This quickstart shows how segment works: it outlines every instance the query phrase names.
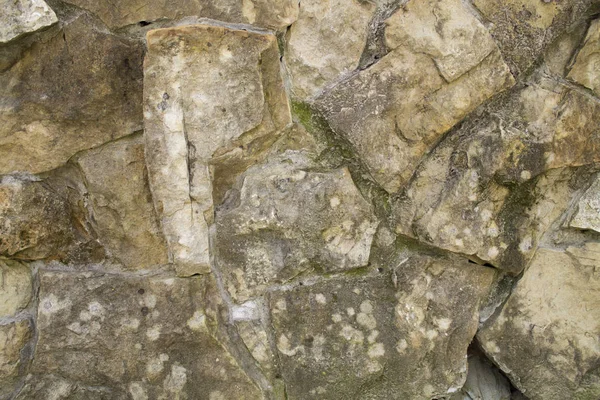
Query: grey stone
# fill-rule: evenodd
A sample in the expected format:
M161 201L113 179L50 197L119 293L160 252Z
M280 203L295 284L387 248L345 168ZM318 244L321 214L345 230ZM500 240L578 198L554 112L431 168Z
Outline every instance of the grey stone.
M397 267L395 263L380 274L341 277L269 293L269 301L276 342L289 399L334 399L349 398L372 399L429 399L455 392L461 388L466 378L466 356L467 348L477 329L477 316L480 303L487 295L494 273L491 269L467 263L455 263L449 260L421 257L413 257Z
M178 278L166 277L41 271L38 316L37 320L39 335L33 362L30 370L31 376L19 398L87 398L81 392L92 392L91 398L134 399L213 398L260 399L260 392L217 339L217 308L220 301L211 277Z
M569 78L591 90L598 96L600 96L600 66L600 20L597 19L592 22L588 30L583 46L577 55L573 66L568 75Z
M58 20L55 13L44 0L1 0L0 5L2 12L0 19L0 43L6 43L24 34L36 31L49 26L57 22Z

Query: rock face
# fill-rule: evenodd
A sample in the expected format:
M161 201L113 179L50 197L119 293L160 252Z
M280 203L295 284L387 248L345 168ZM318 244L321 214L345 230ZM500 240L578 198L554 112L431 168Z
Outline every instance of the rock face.
M600 400L600 24L599 0L118 0L0 0L0 175L0 400L306 400L310 399L405 400Z
M375 7L373 3L354 0L340 0L323 2L318 0L310 0L301 2L300 11L297 22L292 25L287 35L287 45L285 53L285 64L289 72L294 96L302 100L312 97L327 85L332 83L356 69L367 41L368 25L375 11ZM312 36L310 41L305 40L306 36Z
M515 75L525 74L532 66L537 58L549 44L563 33L570 30L572 26L584 20L589 15L593 15L597 10L597 3L593 0L575 0L567 2L555 1L519 0L500 1L490 0L473 0L473 4L484 20L489 21L490 31Z
M474 119L463 125L460 130L439 145L423 164L406 190L398 208L399 216L398 232L418 238L445 249L473 256L516 274L521 271L533 254L539 238L551 224L568 206L576 185L559 184L579 175L569 170L560 173L559 168L590 164L597 162L600 133L598 129L599 103L578 92L549 80L544 79L514 92L499 104L493 104L486 111L488 116Z
M38 313L39 336L30 376L19 398L80 398L80 391L90 391L92 398L168 399L173 398L224 398L255 399L260 397L257 389L215 337L217 296L212 278L198 277L190 279L151 277L129 277L89 273L43 272L40 277L40 303Z
M13 316L26 307L29 303L31 299L33 288L29 267L23 263L7 260L0 260L0 286L2 290L0 293L0 318Z
M82 154L78 159L78 163L83 171L92 204L94 220L99 239L118 261L129 268L142 269L152 265L168 263L167 251L153 206L151 194L148 185L144 153L143 137L139 135L134 137L128 137Z
M142 124L141 104L142 94L142 46L139 42L114 36L95 24L94 20L84 14L65 24L58 30L47 31L43 42L36 42L15 65L0 75L0 86L4 89L0 101L0 175L17 171L35 173L51 170L63 164L76 152L96 146L140 129Z
M530 266L516 286L501 312L480 331L477 338L486 352L509 376L515 385L531 399L591 399L600 396L599 346L600 316L598 312L600 285L597 272L600 259L600 245L596 241L583 248L567 248L565 252L540 248Z
M201 17L236 23L255 24L262 27L277 29L282 29L294 22L298 13L298 3L292 0L245 0L241 1L227 0L208 1L204 0L179 0L171 2L154 1L150 3L142 0L122 0L115 4L107 0L68 0L68 3L84 8L93 12L107 25L111 28L117 28L138 23L146 23L163 19L180 19L184 17Z
M364 266L368 263L371 244L377 224L371 205L360 194L346 169L327 171L310 171L316 167L304 153L288 152L266 163L250 168L242 177L243 183L240 189L232 191L223 208L217 212L217 248L219 256L219 264L224 274L227 289L236 300L243 301L261 292L267 285L288 280L308 269L314 268L327 272L335 272Z
M151 188L173 261L187 267L186 272L209 272L208 231L213 206L211 174L211 164L236 153L240 149L277 135L290 121L289 110L279 71L276 37L266 34L258 34L212 26L201 25L151 31L148 35L149 52L145 62L145 128L146 152Z
M471 15L464 10L461 1L446 0L439 2L412 1L387 20L386 43L393 50L373 66L339 84L318 100L319 107L327 118L333 130L349 141L376 181L389 193L397 192L410 178L418 161L438 140L447 131L473 109L493 95L511 86L514 81L497 48L483 26ZM446 22L440 31L436 26L436 15L440 15ZM448 50L458 48L458 54Z
M600 44L600 20L595 20L590 25L584 45L578 53L574 64L568 75L569 78L591 90L598 96L600 93L600 80L596 72L600 67L600 54L599 50Z
M596 176L596 178L590 187L580 199L578 204L577 211L569 223L570 228L571 227L582 229L589 229L600 233L600 177Z
M324 399L357 398L382 399L396 398L427 399L456 391L463 385L466 373L466 349L477 328L477 316L480 302L486 295L494 274L490 269L465 263L457 265L445 260L422 259L410 260L399 268L375 277L339 278L293 289L274 292L269 296L272 320L289 399ZM454 293L450 299L446 294L448 290Z
M0 43L6 43L24 34L36 31L49 26L57 22L58 20L54 12L44 0L3 0L0 4L3 11L0 21Z

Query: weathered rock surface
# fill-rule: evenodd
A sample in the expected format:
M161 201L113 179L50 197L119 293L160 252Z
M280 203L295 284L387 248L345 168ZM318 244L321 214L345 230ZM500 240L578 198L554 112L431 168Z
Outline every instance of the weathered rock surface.
M152 265L168 263L167 251L154 209L148 184L144 154L144 141L141 135L121 139L84 153L76 159L85 176L86 185L91 201L96 231L100 240L111 254L123 265L132 269L143 269Z
M513 78L488 34L475 17L463 10L461 1L446 0L439 2L412 1L387 20L386 41L393 50L374 65L336 86L318 100L318 107L328 120L333 130L348 140L375 180L390 193L396 192L408 181L420 159L427 153L443 134L484 101L513 84ZM444 28L438 34L435 15L445 20ZM445 46L460 49L460 56L454 56Z
M204 273L209 271L208 226L212 219L214 190L211 179L211 164L232 157L245 148L273 142L290 121L290 112L279 71L279 55L276 38L269 34L260 34L208 25L196 25L150 31L147 38L149 50L145 63L145 125L146 159L155 206L159 214L172 258L181 267L181 274Z
M150 2L142 0L122 0L116 3L106 0L67 0L67 2L94 12L107 25L111 28L117 28L141 22L145 23L163 19L175 20L190 16L208 18L228 22L252 24L273 29L282 29L294 22L298 14L298 2L293 0L219 0L215 1L201 0L154 1Z
M597 19L591 23L583 46L577 55L574 65L568 75L569 78L593 91L598 96L600 96L600 77L598 73L600 69L600 20Z
M0 219L2 223L0 227L0 255L25 260L30 260L61 256L74 239L71 227L70 209L68 201L45 182L39 181L23 180L10 176L0 177Z
M600 233L600 176L596 176L593 183L580 199L577 206L577 210L573 217L569 223L570 227L582 229L589 229Z
M284 54L285 64L291 80L292 85L291 89L294 96L302 101L317 95L321 89L353 71L357 68L366 43L369 23L375 11L374 3L355 0L337 0L324 2L319 0L301 1L298 19L291 27L287 34L287 44ZM305 40L308 36L312 40Z
M213 335L216 329L216 307L218 299L212 277L181 278L129 276L94 273L70 273L41 271L40 276L40 301L38 315L39 338L31 370L32 377L27 383L19 398L50 398L171 399L175 398L254 399L260 398L260 392L249 380L234 360ZM90 392L86 398L81 392Z
M364 266L368 263L371 244L377 225L372 206L365 200L355 186L347 169L324 171L318 170L306 153L290 151L265 163L250 168L242 177L243 183L239 189L234 189L216 217L218 262L225 279L225 285L233 297L239 301L243 301L259 293L268 285L285 281L310 268L326 272L340 271Z
M27 307L31 299L33 291L31 273L29 267L25 264L19 262L8 260L4 260L0 259L0 318L13 316L18 312Z
M510 385L508 381L488 359L478 352L469 355L468 360L468 370L466 382L460 391L452 396L449 400L516 400L511 395Z
M491 34L498 43L503 56L514 75L523 75L529 71L546 47L560 35L598 11L597 1L593 0L548 1L544 0L510 0L506 1L486 0L473 0L473 4L488 24Z
M466 379L466 350L477 329L477 316L480 302L487 295L494 273L491 269L467 263L454 263L448 260L421 258L407 260L400 266L393 265L382 274L373 276L342 277L269 294L272 321L288 397L292 399L337 399L344 398L377 399L428 399L457 391Z
M12 322L4 325L0 325L0 397L7 396L16 389L19 379L20 369L22 366L21 351L25 346L33 334L30 321L26 320L16 322Z
M6 43L24 34L36 31L49 26L57 22L58 20L54 12L44 0L1 0L0 5L2 12L0 19L0 43Z
M85 13L64 24L60 30L48 31L43 40L34 43L18 62L0 76L0 86L3 91L0 101L0 175L17 171L37 173L54 169L65 163L76 152L96 146L140 129L142 124L142 70L141 66L143 46L139 42L115 36L107 32Z
M520 272L534 253L539 238L556 218L568 207L572 195L586 183L577 180L579 173L573 170L558 171L562 168L592 164L598 160L600 137L598 121L600 103L553 81L543 79L512 93L497 104L493 104L479 116L466 123L438 146L422 165L397 206L399 218L398 232L414 237L450 251L471 255L514 273Z
M598 366L600 361L600 280L598 274L600 263L600 245L595 241L582 248L568 248L564 251L539 248L530 266L516 286L501 312L487 323L478 334L478 339L486 352L508 375L514 384L531 400L594 399L600 397L600 371Z

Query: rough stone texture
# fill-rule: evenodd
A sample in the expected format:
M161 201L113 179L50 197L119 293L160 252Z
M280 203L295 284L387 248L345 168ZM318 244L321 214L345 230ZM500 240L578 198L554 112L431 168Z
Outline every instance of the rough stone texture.
M141 66L142 46L139 42L115 36L107 32L88 16L80 15L62 26L60 30L48 31L43 41L35 42L19 61L0 76L0 86L3 92L0 98L0 174L22 171L38 173L59 167L78 151L96 146L140 129L142 122L141 102L142 98Z
M568 75L569 78L593 91L598 96L600 96L600 78L597 72L600 68L600 20L596 20L591 23L583 46L577 55L574 65Z
M0 21L0 400L223 400L227 399L494 400L600 400L600 199L599 0L177 0L46 0L57 19L26 26L53 13L32 11L41 0L0 2L5 5ZM20 10L21 23L15 23L13 10Z
M479 352L475 352L474 354L470 354L468 358L468 370L466 382L460 392L453 395L449 400L516 400L511 395L510 385L507 379Z
M598 11L598 4L596 0L572 0L568 1L536 0L508 0L504 1L488 0L471 0L474 6L488 24L492 35L499 45L504 58L510 66L512 72L516 75L523 75L530 71L536 60L548 45L564 32L568 32L574 25L584 20Z
M447 131L477 106L495 94L511 86L514 82L497 49L481 24L463 9L459 1L445 0L440 2L412 1L387 20L386 41L393 50L373 66L339 84L318 100L319 107L325 115L333 130L348 140L375 180L390 193L398 191L410 178L419 160L438 140ZM458 59L445 53L444 46L459 48L462 57ZM444 29L437 33L435 15L445 20Z
M287 44L284 55L285 63L292 83L291 90L296 98L303 100L314 96L327 85L333 83L357 68L367 40L368 26L376 8L373 3L356 0L337 0L331 1L309 0L301 2L298 19L291 27L287 34ZM307 36L312 39L306 41Z
M49 26L57 22L58 20L54 12L44 0L1 0L0 5L2 12L0 19L0 43L6 43L24 34L36 31Z
M368 263L371 244L377 224L371 205L365 200L355 186L347 169L328 171L310 171L316 168L305 153L289 151L267 162L251 168L242 176L243 183L239 189L232 191L223 208L216 213L217 239L216 248L227 289L236 300L243 301L259 293L268 285L288 280L311 267L329 273L363 266Z
M210 163L237 153L241 149L277 136L290 121L289 110L279 71L279 57L276 38L268 34L259 34L213 26L198 25L151 31L147 36L149 51L145 63L145 120L146 158L155 206L159 214L172 258L179 264L187 267L183 273L209 272L208 226L211 222L213 205Z
M0 259L0 318L13 316L18 312L27 307L31 299L32 293L32 280L29 267L25 264L19 262L8 260L4 260Z
M422 258L405 261L403 265L377 276L339 278L282 291L273 292L269 297L272 319L289 399L338 399L342 398L379 399L428 399L456 391L462 386L466 377L466 350L478 326L477 316L480 302L486 295L495 272L490 269L466 263L455 264L447 260Z
M530 266L516 286L501 312L487 324L478 334L479 341L488 355L508 374L514 384L531 400L594 399L600 397L600 372L598 368L600 360L600 314L600 282L597 269L600 264L600 244L594 241L583 248L568 248L564 251L540 248Z
M580 199L578 203L577 210L573 217L569 223L570 228L571 227L582 229L590 229L600 233L600 176L596 176L596 177L589 189L584 194Z
M19 379L19 373L22 366L21 350L24 348L32 335L32 326L29 320L16 321L4 325L0 325L0 397L7 396L16 389Z
M534 253L539 238L549 226L567 207L575 188L558 184L577 178L578 172L569 170L560 173L559 168L597 163L600 136L599 119L600 103L555 81L543 79L514 92L497 104L493 104L478 117L467 123L440 144L421 166L397 207L399 218L397 231L451 251L471 255L514 273L520 272Z
M215 338L217 296L212 277L178 278L127 276L93 273L70 273L43 271L40 277L40 301L38 315L39 336L31 371L32 377L18 398L82 398L79 391L90 391L95 398L126 399L218 398L257 399L261 395L230 355ZM55 380L52 376L59 376L62 380Z
M69 245L73 239L71 227L70 211L68 201L44 182L20 180L15 177L5 176L0 179L0 215L2 222L0 226L0 255L26 260L39 259L53 256L58 257Z
M77 161L85 176L86 185L89 192L93 211L93 218L99 239L113 256L122 264L131 269L143 269L156 264L164 264L168 261L166 248L154 209L148 184L144 154L144 142L141 134L133 137L128 137L82 154Z
M209 18L228 22L252 24L259 26L276 29L282 29L294 22L298 14L298 3L293 0L219 0L215 1L199 0L156 1L136 0L121 0L116 3L106 0L67 0L67 2L94 12L106 24L111 28L117 28L132 24L150 22L163 19L180 19L188 16Z

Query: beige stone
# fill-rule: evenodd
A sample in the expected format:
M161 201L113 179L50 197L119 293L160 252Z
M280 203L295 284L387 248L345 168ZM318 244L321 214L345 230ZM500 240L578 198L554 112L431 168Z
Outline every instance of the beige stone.
M77 160L84 174L91 201L96 230L100 240L114 257L128 269L144 269L157 264L165 264L168 260L166 247L154 209L152 198L148 185L144 153L144 140L140 134L113 142L84 153Z
M2 12L0 19L0 43L6 43L24 34L36 31L49 26L57 22L58 20L55 13L44 0L1 0L0 5Z
M34 43L12 67L0 75L0 86L3 90L0 111L0 175L18 171L38 173L59 167L78 151L91 148L141 129L142 125L142 59L143 45L139 42L115 36L98 26L91 17L81 14L57 29L46 32L43 39Z
M309 0L301 3L298 19L291 27L287 35L287 44L284 54L284 59L292 84L292 92L297 99L304 100L315 96L323 89L356 69L366 44L369 23L375 11L375 7L373 3L356 0L333 0L329 1Z
M600 96L600 20L593 20L590 26L582 48L577 54L574 65L568 75L569 78L591 90L598 96Z
M181 266L180 273L188 274L209 272L208 227L212 221L213 203L212 163L218 163L220 159L232 157L248 148L271 143L290 122L290 112L279 71L279 54L275 36L206 25L196 25L150 31L147 36L149 49L145 64L145 126L146 160L155 207L159 215L173 261Z
M38 316L37 321L39 336L30 372L33 378L26 383L20 398L47 398L60 389L66 393L60 397L91 398L79 392L102 386L104 398L143 398L142 393L149 399L193 399L208 398L207 394L220 392L223 399L256 399L261 397L260 392L228 352L216 338L218 297L212 276L178 278L155 276L150 277L93 273L78 273L41 271ZM55 386L62 381L61 388Z
M111 28L117 28L141 22L151 22L163 19L174 20L186 17L203 17L227 22L251 24L273 29L282 29L294 22L298 14L298 3L294 0L183 0L170 1L122 0L116 3L106 0L68 0L68 3L90 10L101 18L103 22Z
M25 346L33 334L30 321L26 320L16 322L12 322L4 325L0 325L0 396L9 396L18 386L20 368L22 365L21 351Z
M290 151L251 168L242 177L243 183L240 188L234 189L216 216L217 232L216 246L218 261L224 277L225 285L234 299L243 301L263 292L265 288L272 284L285 281L305 270L313 268L327 272L342 271L367 265L372 241L378 224L371 205L364 199L356 187L347 169L311 171L317 167L304 152Z
M29 267L25 264L19 262L8 260L4 260L0 259L0 318L5 317L11 317L28 306L32 295L32 280Z
M520 272L534 254L539 238L568 207L577 190L585 187L585 182L577 182L578 171L564 168L589 165L598 161L599 136L598 129L599 104L584 95L552 81L543 80L513 93L498 104L491 104L485 112L462 126L460 130L442 142L423 163L406 189L396 208L399 223L396 232L411 236L447 250L468 255L514 273Z
M478 339L486 353L497 363L523 393L532 400L591 399L600 397L600 374L597 367L600 357L600 280L598 274L600 263L600 245L594 241L584 248L567 249L567 251L540 248L530 266L516 286L500 314L488 322L478 334Z
M487 295L494 273L491 269L465 263L454 263L448 260L414 257L398 266L400 260L390 260L384 272L371 275L337 278L270 293L269 299L276 344L289 399L430 399L457 391L465 382L467 348L477 329L478 310L481 300Z
M408 4L405 11L401 9L387 21L389 34L387 40L394 49L376 64L338 85L318 100L317 106L324 114L334 131L347 138L374 178L389 193L397 192L410 178L423 155L427 153L440 137L476 107L495 94L511 86L514 81L492 40L477 20L465 11L453 12L454 1L445 0L436 4L436 8L430 12L416 1ZM435 30L435 19L431 12L438 13L446 20L446 30L440 35ZM446 46L460 48L461 60L454 59L447 49L440 50ZM414 24L420 25L420 29L414 29ZM474 37L465 41L463 37Z

